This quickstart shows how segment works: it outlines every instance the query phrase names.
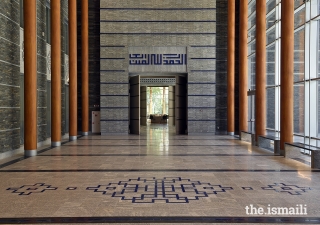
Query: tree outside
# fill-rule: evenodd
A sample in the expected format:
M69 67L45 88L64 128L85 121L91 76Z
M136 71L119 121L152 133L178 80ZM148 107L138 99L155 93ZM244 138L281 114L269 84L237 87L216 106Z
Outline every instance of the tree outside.
M168 114L168 105L169 101L168 96L168 87L147 87L147 113L148 115L153 114Z

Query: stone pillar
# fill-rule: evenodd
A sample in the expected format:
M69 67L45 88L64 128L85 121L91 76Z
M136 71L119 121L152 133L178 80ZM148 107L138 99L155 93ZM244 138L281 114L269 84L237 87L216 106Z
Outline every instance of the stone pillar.
M228 109L227 116L228 122L227 127L228 131L227 129L228 134L233 135L234 135L235 125L235 0L229 0L228 3L228 106L227 111Z
M88 0L81 0L81 8L82 12L81 25L81 37L82 45L81 43L82 51L82 58L81 62L82 66L82 117L82 134L84 135L88 135L89 129L89 75L89 51L88 44L89 46L88 27Z
M248 19L248 0L241 0L240 3L240 24L239 22L240 27L239 38L240 38L239 45L239 72L240 76L239 81L240 88L239 89L239 127L240 131L248 131L248 99L247 95L248 87L248 63L247 56L248 58L247 41Z
M70 90L69 97L69 140L77 140L77 0L69 0L68 2L69 24L69 92Z
M258 135L265 135L266 127L266 0L260 0L256 2L256 62L256 94L255 98L256 114L255 120L256 122L255 127L256 131L255 133L256 137L256 141L258 141Z
M281 13L281 78L280 111L280 149L284 151L284 143L293 141L293 83L294 61L294 1L290 0L282 0Z
M52 122L51 131L51 146L61 146L61 27L60 4L60 0L51 0L51 61L51 88L52 92L51 99L51 124Z
M24 0L24 66L24 106L25 104L24 113L24 144L25 156L33 156L37 155L37 49L36 16L36 0Z

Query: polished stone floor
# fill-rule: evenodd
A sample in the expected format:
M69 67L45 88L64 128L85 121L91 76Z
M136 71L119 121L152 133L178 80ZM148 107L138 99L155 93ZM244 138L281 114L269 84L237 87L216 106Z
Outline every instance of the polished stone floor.
M141 135L123 135L103 136L95 135L80 137L77 141L65 142L61 147L40 149L37 157L25 158L20 155L0 161L0 224L27 224L118 223L122 224L135 223L186 224L211 223L276 224L320 224L320 170L312 170L310 166L294 160L274 155L270 152L239 141L236 137L223 135L217 136L207 135L175 135L174 130L166 125L153 125L142 128ZM293 208L298 212L307 212L302 215L284 215L279 211L272 215L268 214L279 207L288 209ZM263 214L252 214L260 208Z

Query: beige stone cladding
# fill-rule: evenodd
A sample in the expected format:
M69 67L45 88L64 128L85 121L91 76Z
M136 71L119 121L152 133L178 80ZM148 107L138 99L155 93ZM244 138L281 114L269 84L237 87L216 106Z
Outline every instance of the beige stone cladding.
M215 85L216 77L216 44L217 34L216 0L186 0L182 1L162 0L141 0L137 1L125 0L100 0L100 34L101 92L101 120L102 134L128 132L129 122L125 112L129 112L128 89L129 68L128 50L133 47L183 47L187 48L188 104L188 133L215 133L215 102L216 89Z

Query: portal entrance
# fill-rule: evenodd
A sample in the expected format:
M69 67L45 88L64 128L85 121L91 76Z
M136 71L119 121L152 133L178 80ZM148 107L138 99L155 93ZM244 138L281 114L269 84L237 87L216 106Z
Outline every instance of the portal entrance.
M129 133L139 135L141 131L141 126L147 126L159 124L166 124L171 130L174 129L176 134L187 134L187 80L186 76L175 75L171 76L151 77L147 76L137 75L130 77L129 105Z

